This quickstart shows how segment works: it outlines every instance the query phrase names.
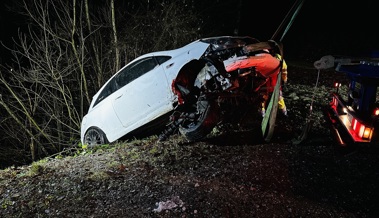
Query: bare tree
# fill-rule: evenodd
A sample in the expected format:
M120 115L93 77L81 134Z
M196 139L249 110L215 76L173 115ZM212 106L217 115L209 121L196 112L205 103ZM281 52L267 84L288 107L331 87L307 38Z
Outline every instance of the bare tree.
M82 11L82 6L77 4L75 0L70 3L63 1L48 1L36 0L31 4L24 2L23 7L26 16L33 21L28 32L20 33L15 49L12 50L17 69L11 69L8 74L8 78L0 77L0 81L5 87L9 97L6 101L0 98L0 103L25 132L24 143L28 143L33 161L37 157L60 151L65 147L70 146L74 143L74 139L78 137L83 108L90 103L90 98L85 71L86 63L88 59L86 55L86 48L84 44L86 36L83 31L81 23L76 21L81 19L82 14L76 11ZM81 99L86 99L86 105ZM5 67L4 71L10 69Z
M115 68L116 70L120 69L120 62L119 64L120 58L119 59L120 54L119 48L118 46L118 42L117 31L116 24L115 13L114 0L110 0L111 10L111 14L112 26L113 38L115 53Z
M102 77L102 66L100 58L101 56L100 52L101 48L101 47L96 44L96 40L97 41L95 37L91 37L90 44L91 44L92 52L94 58L92 58L94 65L95 74L97 77L97 87L99 87L101 86L103 82ZM94 33L92 29L93 24L92 23L92 19L90 15L91 14L90 11L89 7L88 0L86 0L84 1L85 5L85 16L88 30L91 35L99 35L95 33L100 32L96 30L95 31Z

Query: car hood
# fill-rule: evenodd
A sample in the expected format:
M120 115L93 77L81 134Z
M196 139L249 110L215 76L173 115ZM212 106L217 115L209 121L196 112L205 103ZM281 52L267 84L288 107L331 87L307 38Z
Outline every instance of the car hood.
M210 46L211 51L215 52L232 48L242 47L246 45L251 44L257 43L260 41L256 39L248 36L222 36L218 37L213 37L200 39L199 41L212 45Z

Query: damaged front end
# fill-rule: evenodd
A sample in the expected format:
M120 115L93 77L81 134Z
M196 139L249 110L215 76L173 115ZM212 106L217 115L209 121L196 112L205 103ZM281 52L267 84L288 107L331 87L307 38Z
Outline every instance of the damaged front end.
M177 77L172 84L173 93L177 94L178 100L178 105L175 111L170 118L170 123L164 132L160 135L159 139L164 140L170 135L178 130L190 141L195 141L204 137L220 122L227 120L231 121L230 117L237 119L236 113L245 113L248 111L256 111L262 100L262 89L271 75L276 73L279 69L280 62L269 53L278 48L271 43L262 43L255 39L250 37L217 37L200 40L210 44L209 48L199 60L195 60L181 70Z

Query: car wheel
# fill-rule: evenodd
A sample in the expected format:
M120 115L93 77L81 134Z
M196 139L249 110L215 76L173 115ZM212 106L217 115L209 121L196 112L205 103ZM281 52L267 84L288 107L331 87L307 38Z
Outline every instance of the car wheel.
M108 141L105 134L104 133L101 129L94 127L92 128L90 128L86 133L84 137L84 144L88 146L89 147L94 147L100 145L107 144L108 142Z
M215 102L204 99L198 99L196 106L196 113L191 121L180 126L179 129L180 133L186 137L190 141L196 141L201 139L211 132L214 127L215 127L219 120L219 108Z

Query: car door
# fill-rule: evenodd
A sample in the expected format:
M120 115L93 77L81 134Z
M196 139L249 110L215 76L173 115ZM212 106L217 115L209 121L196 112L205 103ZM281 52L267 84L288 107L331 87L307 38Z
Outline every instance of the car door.
M123 126L129 130L127 132L131 131L139 127L157 117L171 110L172 109L172 105L170 101L172 94L164 70L161 65L159 65L155 57L148 57L137 61L122 70L116 79L117 84L123 87L118 90L113 103L114 109Z

